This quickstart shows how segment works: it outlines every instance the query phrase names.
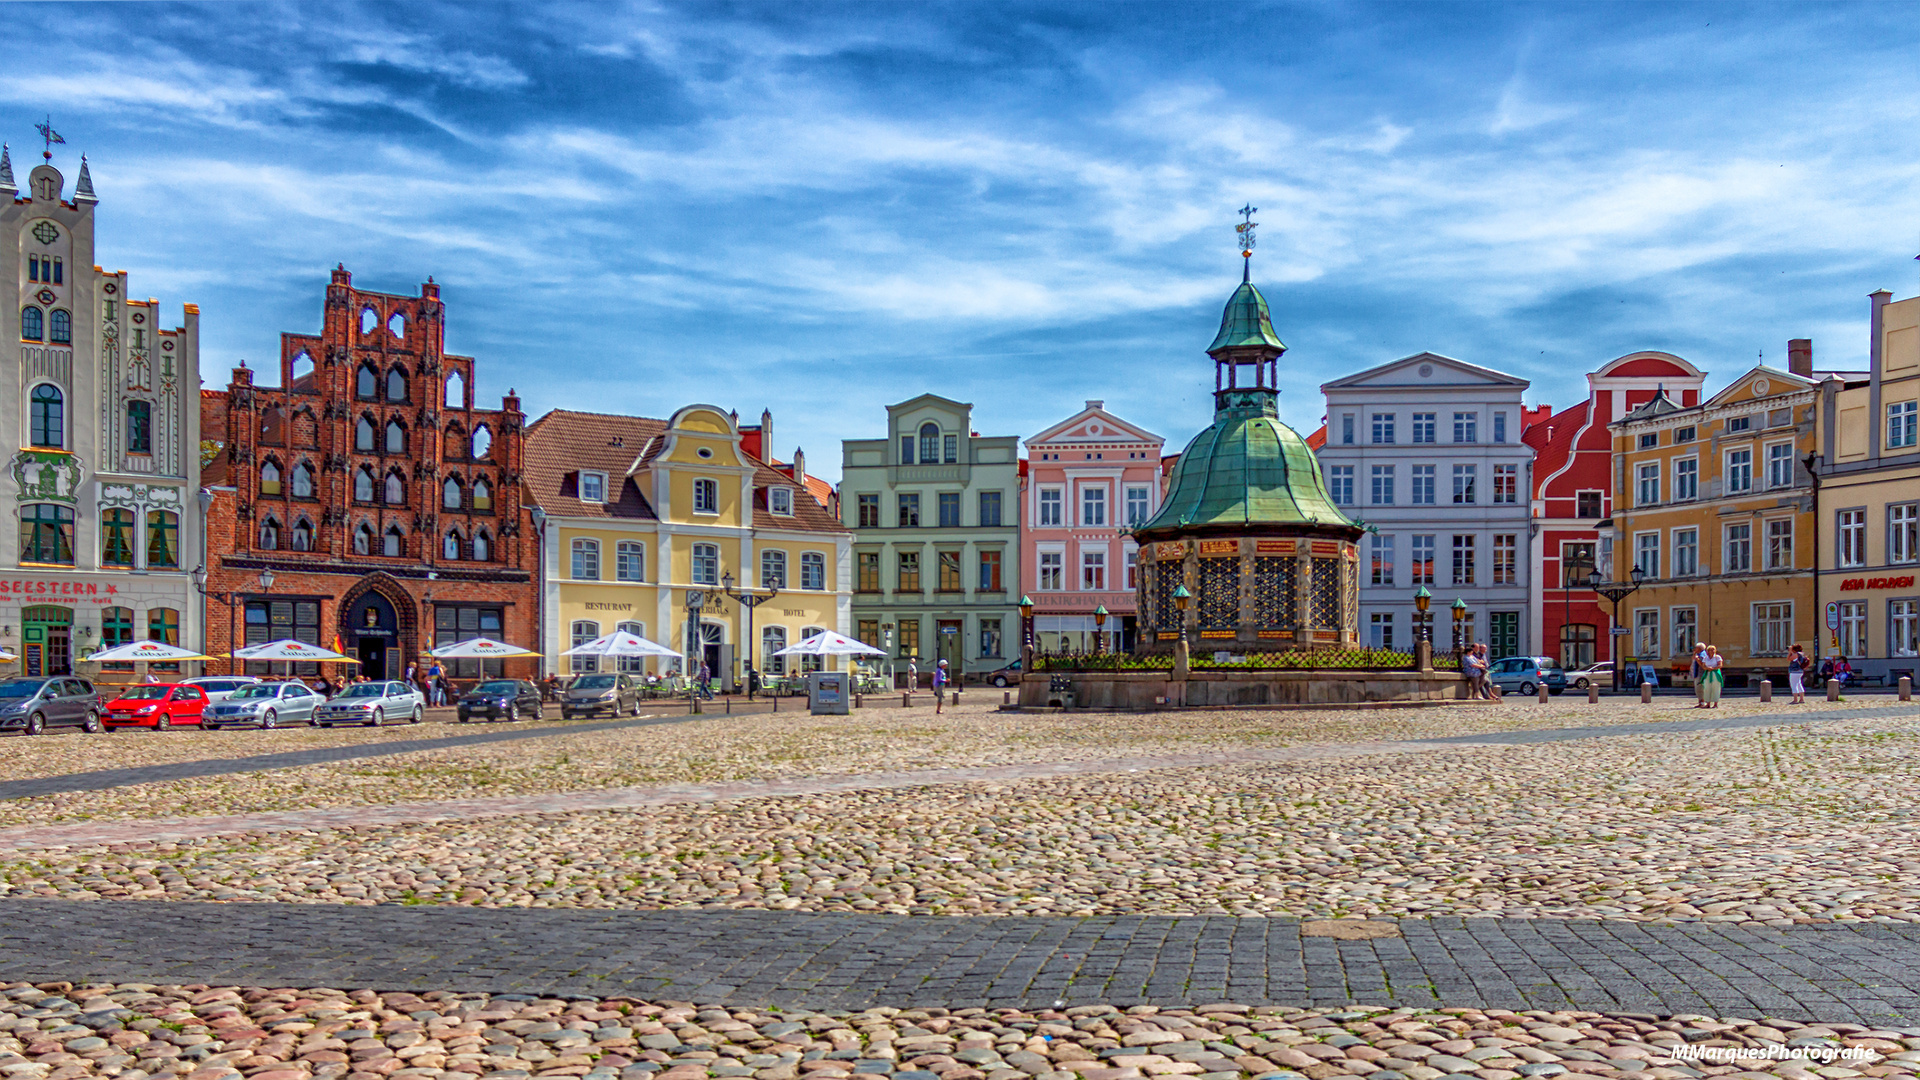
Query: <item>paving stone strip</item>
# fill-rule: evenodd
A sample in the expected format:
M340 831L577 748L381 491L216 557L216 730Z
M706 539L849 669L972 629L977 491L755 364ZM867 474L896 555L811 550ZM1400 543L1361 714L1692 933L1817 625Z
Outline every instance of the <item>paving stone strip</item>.
M70 980L641 997L692 1002L825 1009L915 1006L1048 1008L1090 1004L1189 1006L1225 1000L1248 1005L1460 1007L1777 1017L1879 1024L1920 1023L1920 934L1892 927L1784 930L1595 921L1443 918L1388 921L1397 934L1349 939L1303 936L1299 920L1222 917L966 918L765 912L615 912L524 909L0 900L0 980Z
M667 713L621 720L527 728L511 726L461 735L301 750L234 758L209 759L95 771L0 782L0 800L65 793L102 790L133 785L279 769L482 744L571 735L586 732L688 722L709 717Z
M1003 782L1242 764L1336 760L1348 757L1420 753L1457 745L1521 745L1635 734L1658 734L1774 725L1780 719L1772 715L1462 735L1425 740L1336 743L1186 755L1141 756L1095 760L776 779L622 787L558 794L504 796L214 816L26 827L0 830L0 851L149 841L168 842L239 833L417 824L496 817L655 807L747 799L793 797L860 791L892 790L968 782ZM1861 718L1859 710L1789 714L1796 723ZM569 732L665 721L639 720L566 728ZM1874 709L1870 716L1894 718L1911 714ZM529 736L536 732L501 732L488 734ZM436 746L461 740L422 740Z

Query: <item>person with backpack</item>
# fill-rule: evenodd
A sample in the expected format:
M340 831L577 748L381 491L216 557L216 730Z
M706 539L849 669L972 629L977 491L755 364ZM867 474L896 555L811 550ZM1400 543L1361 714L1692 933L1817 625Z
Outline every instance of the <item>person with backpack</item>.
M1798 643L1791 646L1787 666L1789 683L1792 696L1790 704L1805 704L1805 673L1811 662Z

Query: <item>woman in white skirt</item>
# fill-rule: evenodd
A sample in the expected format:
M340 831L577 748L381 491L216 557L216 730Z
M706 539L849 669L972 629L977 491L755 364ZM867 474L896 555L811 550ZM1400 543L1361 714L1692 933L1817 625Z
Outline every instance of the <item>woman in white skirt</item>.
M1790 649L1787 668L1792 697L1791 704L1805 704L1804 674L1810 663L1809 659L1798 644L1793 644Z

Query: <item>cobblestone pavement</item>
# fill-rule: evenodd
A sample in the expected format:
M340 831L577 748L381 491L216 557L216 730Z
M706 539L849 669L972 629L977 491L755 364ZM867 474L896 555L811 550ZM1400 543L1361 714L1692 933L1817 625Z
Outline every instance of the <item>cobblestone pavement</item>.
M1388 935L1347 940L1302 934L1325 925L1278 919L1128 917L971 919L759 912L609 912L0 900L0 979L318 986L613 996L819 1009L925 1005L1039 1008L1095 1003L1177 1006L1227 1000L1248 1005L1462 1007L1778 1017L1881 1024L1920 1024L1920 933L1890 928L1770 930L1709 925L1657 926L1621 922L1463 919L1339 921Z

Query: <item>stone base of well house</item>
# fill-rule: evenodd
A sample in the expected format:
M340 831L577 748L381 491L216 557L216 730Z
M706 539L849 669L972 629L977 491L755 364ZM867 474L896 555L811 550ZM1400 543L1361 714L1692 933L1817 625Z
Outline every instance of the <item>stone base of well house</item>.
M1141 711L1174 708L1250 706L1331 705L1389 702L1448 701L1467 698L1466 682L1458 672L1399 670L1194 672L1176 682L1169 672L1038 672L1022 677L1018 703L1025 708L1055 707Z

